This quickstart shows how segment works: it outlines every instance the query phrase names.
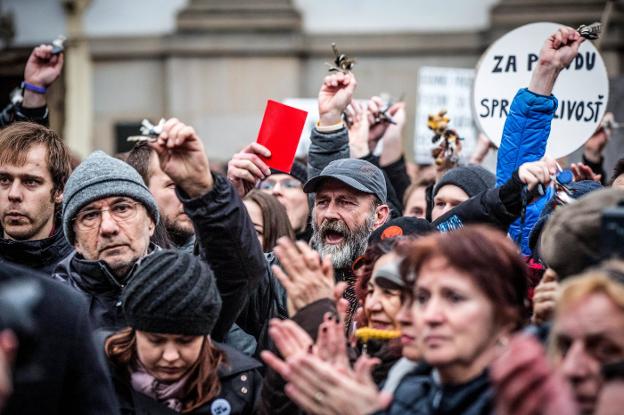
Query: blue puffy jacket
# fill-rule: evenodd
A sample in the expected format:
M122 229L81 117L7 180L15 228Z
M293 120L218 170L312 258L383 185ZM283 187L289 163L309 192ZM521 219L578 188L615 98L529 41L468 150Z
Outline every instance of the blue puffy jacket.
M558 105L557 99L553 96L546 96L535 94L525 88L518 91L513 101L506 120L497 159L497 186L504 184L523 163L540 160L544 156L550 131L551 123ZM524 225L521 225L520 219L516 220L509 228L509 234L514 241L519 241L523 255L530 255L531 252L528 245L529 234L538 219L545 204L552 194L552 189L548 188L547 194L532 204L527 208Z

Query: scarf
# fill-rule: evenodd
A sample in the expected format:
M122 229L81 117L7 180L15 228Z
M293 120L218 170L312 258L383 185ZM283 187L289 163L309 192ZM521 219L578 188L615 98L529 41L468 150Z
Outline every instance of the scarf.
M138 367L131 374L131 385L134 390L150 397L165 405L176 412L181 412L183 407L182 399L184 398L184 388L188 380L190 372L174 383L167 383L161 382L147 372L143 365L138 362Z

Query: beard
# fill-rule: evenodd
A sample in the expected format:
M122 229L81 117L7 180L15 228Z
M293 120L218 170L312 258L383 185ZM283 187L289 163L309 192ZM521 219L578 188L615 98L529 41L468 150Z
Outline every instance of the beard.
M164 222L165 228L170 239L176 247L180 247L186 244L194 234L194 229L191 224L190 226L184 222L181 223L176 220L169 220L168 218L164 218Z
M325 221L319 226L313 220L312 225L313 233L310 242L312 246L322 257L330 255L334 269L342 269L350 267L357 257L363 255L367 247L368 241L375 218L375 212L372 213L361 226L352 231L349 229L344 221L338 219ZM342 235L343 239L340 244L329 244L324 242L329 232Z

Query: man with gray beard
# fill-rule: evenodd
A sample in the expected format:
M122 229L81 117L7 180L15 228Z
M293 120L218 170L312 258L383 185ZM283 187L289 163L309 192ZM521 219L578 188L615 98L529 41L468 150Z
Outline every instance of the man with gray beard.
M312 246L323 256L330 256L334 267L336 280L348 282L344 296L349 300L351 313L357 306L357 300L355 296L354 285L355 280L351 268L354 261L365 252L371 232L386 222L389 217L386 183L382 171L371 163L360 159L341 159L330 162L319 175L309 180L304 186L305 193L315 193L312 214L313 234L311 240Z

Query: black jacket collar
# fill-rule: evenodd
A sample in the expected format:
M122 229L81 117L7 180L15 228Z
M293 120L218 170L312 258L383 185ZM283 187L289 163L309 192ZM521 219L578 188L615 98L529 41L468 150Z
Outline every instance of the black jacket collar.
M45 272L50 273L58 263L69 255L73 249L69 244L65 237L60 221L60 217L57 215L55 231L53 235L47 238L39 240L19 241L8 239L0 239L0 258L15 263Z
M93 261L85 259L75 252L63 262L63 268L66 268L61 272L66 274L66 278L72 283L82 290L93 295L108 293L119 293L123 288L132 278L142 259L136 262L122 280L116 278L108 266L104 261ZM154 244L150 244L148 255L160 248Z

